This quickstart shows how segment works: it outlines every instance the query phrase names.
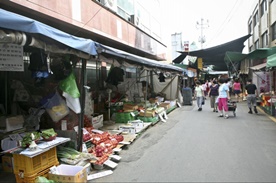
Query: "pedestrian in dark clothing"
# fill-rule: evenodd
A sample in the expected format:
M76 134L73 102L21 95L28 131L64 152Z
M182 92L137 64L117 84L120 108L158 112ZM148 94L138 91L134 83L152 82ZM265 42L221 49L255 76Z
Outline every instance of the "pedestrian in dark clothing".
M219 90L218 92L219 86L215 80L213 80L211 85L210 88L208 95L210 98L210 104L212 109L213 107L213 112L218 112L217 108L217 104L216 101L219 94Z
M245 87L245 93L247 96L247 103L249 110L248 114L249 113L252 114L252 106L254 107L254 111L257 115L258 112L256 106L256 98L258 95L257 89L256 85L252 83L252 79L248 79L247 81L247 85Z

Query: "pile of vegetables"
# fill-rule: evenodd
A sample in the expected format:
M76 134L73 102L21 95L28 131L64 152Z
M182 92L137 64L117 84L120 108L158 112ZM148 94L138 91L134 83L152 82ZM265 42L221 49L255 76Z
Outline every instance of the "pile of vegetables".
M26 133L24 137L23 137L21 142L21 146L25 148L29 146L33 140L36 141L40 140L41 137L39 132L28 132L30 133ZM34 135L34 139L32 139L31 133L32 134Z
M81 154L80 152L72 148L68 147L58 146L57 153L57 157L59 158L63 158L72 159L72 160L80 158L80 154Z
M41 136L45 139L49 139L57 136L57 134L52 127L51 129L43 130L41 134Z
M97 158L92 154L88 153L80 152L72 148L68 147L58 146L57 149L57 157L62 161L68 164L69 164L73 165L78 163L79 161L83 160L87 160L87 159L91 160L93 159L97 160Z

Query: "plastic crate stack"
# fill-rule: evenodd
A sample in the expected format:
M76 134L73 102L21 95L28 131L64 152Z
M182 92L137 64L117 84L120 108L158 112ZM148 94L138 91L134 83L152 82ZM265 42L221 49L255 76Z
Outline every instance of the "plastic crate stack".
M59 160L58 162L57 156L56 147L54 147L43 153L31 158L24 155L17 154L13 154L14 162L14 173L16 178L16 182L19 183L35 183L35 179L39 176L43 176L47 178L49 170L52 166L56 166L59 165Z

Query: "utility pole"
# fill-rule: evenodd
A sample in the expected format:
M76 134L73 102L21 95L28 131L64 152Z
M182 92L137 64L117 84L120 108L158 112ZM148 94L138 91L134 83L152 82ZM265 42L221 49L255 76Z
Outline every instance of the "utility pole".
M202 17L200 22L197 21L196 26L197 28L201 30L201 34L198 41L201 43L201 49L203 49L203 43L207 42L206 41L206 39L204 35L203 34L203 29L210 27L209 26L209 21L207 20L205 21Z

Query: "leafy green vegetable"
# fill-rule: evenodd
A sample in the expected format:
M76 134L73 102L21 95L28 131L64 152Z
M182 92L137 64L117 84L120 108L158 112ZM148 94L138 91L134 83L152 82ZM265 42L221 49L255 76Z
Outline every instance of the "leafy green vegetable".
M40 137L41 137L39 132L28 132L30 133L26 133L24 137L22 138L21 145L22 147L26 147L30 145L33 139L32 140L31 134L35 135L34 136L34 139L35 141L40 139Z
M43 130L41 136L46 139L50 138L51 137L58 135L57 134L52 127L51 129Z
M75 159L79 158L81 154L80 152L72 148L68 147L58 146L57 152L58 158L62 158Z

